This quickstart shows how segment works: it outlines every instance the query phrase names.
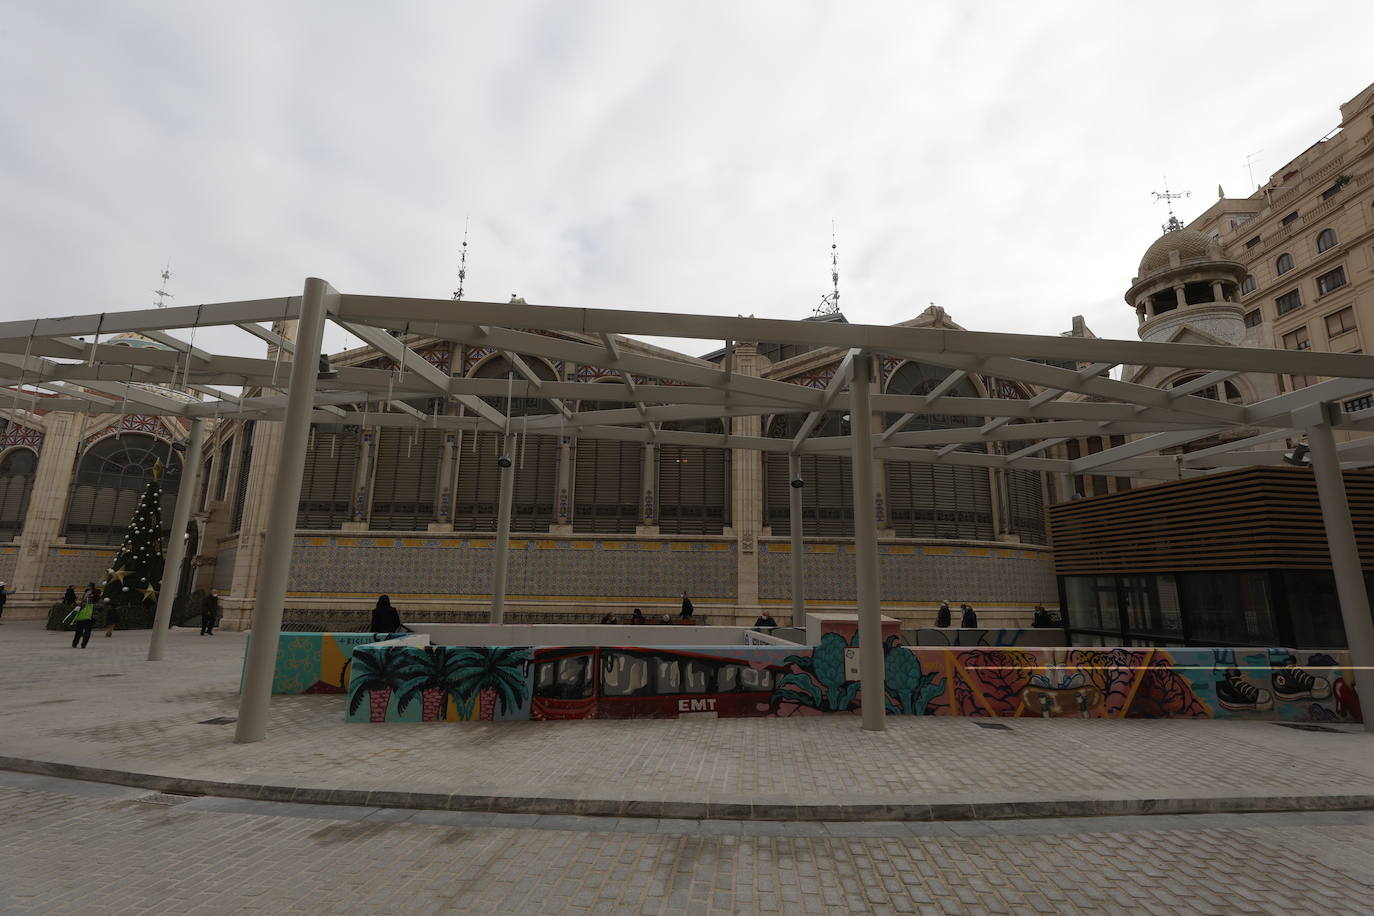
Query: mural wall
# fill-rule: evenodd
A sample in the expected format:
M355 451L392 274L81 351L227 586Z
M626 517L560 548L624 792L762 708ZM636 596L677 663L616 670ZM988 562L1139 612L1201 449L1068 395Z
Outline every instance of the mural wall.
M672 718L696 714L723 716L790 716L857 712L861 704L856 641L828 632L816 647L786 646L703 647L687 650L628 647L428 647L366 646L356 649L346 719L356 722L624 718ZM1360 722L1360 712L1346 653L1300 652L1284 649L923 648L905 646L892 637L885 643L884 705L889 714L997 717L1163 718L1246 718L1300 722Z
M347 633L281 632L272 687L272 694L345 693L348 687L353 650L359 646L377 643L388 638L386 633ZM252 634L250 630L244 653L244 667L245 671Z

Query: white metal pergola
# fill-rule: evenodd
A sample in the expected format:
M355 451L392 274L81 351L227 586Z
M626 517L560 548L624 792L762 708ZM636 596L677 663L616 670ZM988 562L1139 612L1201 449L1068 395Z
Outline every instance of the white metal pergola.
M540 433L788 454L794 479L803 455L852 455L855 507L874 505L874 459L1076 474L1172 479L1285 460L1288 440L1305 437L1310 448L1353 665L1361 672L1374 664L1374 632L1341 470L1374 464L1374 436L1336 443L1335 430L1374 432L1374 409L1345 413L1341 401L1374 388L1374 356L850 324L343 294L311 277L300 296L0 323L0 374L12 400L0 413L22 421L35 410L107 413L132 403L139 413L181 417L192 423L183 478L171 528L183 532L189 520L207 418L282 421L284 437L269 511L236 742L264 739L309 426L315 422L487 431L502 435L509 455L514 437ZM844 354L832 381L822 390L734 372L731 354L738 340L835 348ZM883 677L875 525L857 515L855 535L862 686L866 695L881 695ZM489 347L503 354L520 379L457 378L430 364L408 341L422 337ZM1245 373L1324 376L1325 382L1242 406L1196 394ZM579 411L572 406L586 396L586 383L541 380L520 354L597 366L618 372L620 381L598 384L597 400L624 400L626 408ZM805 418L793 439L668 430L673 420L801 414ZM910 359L951 370L927 395L875 394L875 355ZM325 322L333 322L391 360L395 368L327 367L321 353ZM633 352L624 336L694 338L726 346L723 364ZM194 345L196 329L232 327L278 348L275 359L209 352ZM514 466L503 470L490 619L502 621ZM1023 383L1041 391L1030 399L951 396L957 383L974 373ZM1175 388L1159 389L1110 378L1117 366L1196 370L1202 376ZM1125 444L1076 459L1044 457L1046 450L1075 437L1127 435ZM935 411L977 419L968 427L904 432L908 420ZM161 659L174 594L165 588L160 596L148 659ZM488 399L542 398L553 412L514 420ZM792 524L793 619L802 615L801 525ZM811 435L829 410L851 416L849 435ZM170 349L110 345L110 336L134 331ZM863 728L883 728L882 703L863 705ZM154 390L168 385L189 389L205 399L187 402ZM415 408L415 398L466 409L465 415ZM179 568L185 540L172 537L166 567ZM1163 454L1217 435L1225 442L1182 454ZM262 325L298 321L293 340ZM1015 451L963 448L1017 442ZM793 488L790 511L799 519L801 490ZM884 413L901 417L885 428L873 426Z

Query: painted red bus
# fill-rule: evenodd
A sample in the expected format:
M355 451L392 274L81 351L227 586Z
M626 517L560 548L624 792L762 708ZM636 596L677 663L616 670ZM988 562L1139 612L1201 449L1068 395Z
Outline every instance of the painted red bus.
M777 666L757 667L746 660L686 651L630 647L562 647L534 649L534 681L531 717L535 720L645 718L674 718L687 713L705 713L725 717L761 716L771 714L774 679L783 669Z

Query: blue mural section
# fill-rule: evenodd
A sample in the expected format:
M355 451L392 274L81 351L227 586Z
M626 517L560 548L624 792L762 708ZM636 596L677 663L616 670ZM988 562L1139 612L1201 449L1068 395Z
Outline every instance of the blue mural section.
M272 685L272 694L345 693L348 687L352 655L356 647L388 640L392 634L374 633L281 632ZM252 635L250 630L248 641L245 645L244 666L245 672Z

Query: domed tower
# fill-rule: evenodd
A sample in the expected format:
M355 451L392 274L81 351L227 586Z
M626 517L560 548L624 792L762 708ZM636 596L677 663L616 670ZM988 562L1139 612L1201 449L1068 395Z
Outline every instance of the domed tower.
M1165 342L1176 339L1181 327L1193 328L1226 343L1240 344L1244 336L1243 310L1239 304L1239 287L1246 274L1244 265L1224 257L1217 242L1197 230L1180 228L1167 231L1148 248L1142 259L1137 276L1125 296L1126 302L1136 310L1139 322L1138 336L1146 342Z

